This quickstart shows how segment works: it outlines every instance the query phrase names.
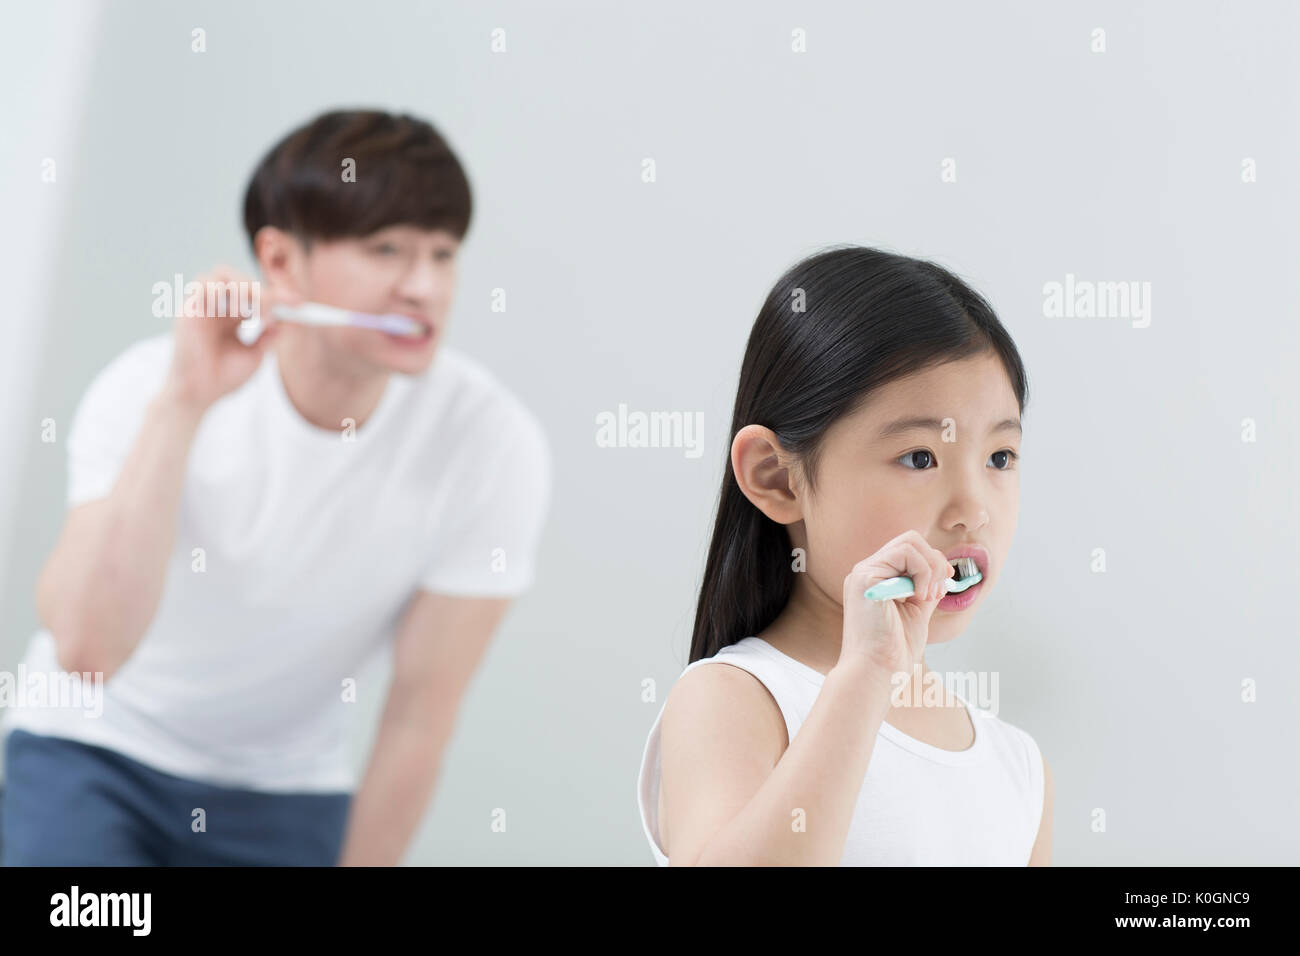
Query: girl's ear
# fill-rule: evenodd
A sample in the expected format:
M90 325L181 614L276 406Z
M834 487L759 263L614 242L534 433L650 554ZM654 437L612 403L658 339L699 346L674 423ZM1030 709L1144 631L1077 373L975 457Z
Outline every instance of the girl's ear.
M779 524L788 525L803 519L801 503L794 478L797 470L794 461L784 450L774 432L763 426L751 424L742 428L733 439L731 450L731 465L740 489L747 499L766 516Z

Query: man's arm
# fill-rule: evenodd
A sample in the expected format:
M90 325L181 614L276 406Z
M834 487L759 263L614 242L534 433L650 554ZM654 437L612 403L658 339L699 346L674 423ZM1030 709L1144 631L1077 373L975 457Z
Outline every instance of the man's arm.
M339 866L398 865L427 808L463 695L512 599L508 598L472 598L451 596L420 591L403 616L396 633L392 680L365 776L354 799Z
M237 339L237 301L214 297L212 314L208 314L206 291L210 283L223 285L240 277L225 267L204 275L173 327L170 363L163 378L145 406L136 378L142 375L151 378L155 369L134 364L114 367L88 391L86 405L73 428L92 436L90 456L74 455L74 436L69 437L69 483L74 489L83 471L97 478L117 468L107 495L84 500L70 508L58 540L39 577L36 598L39 619L52 635L60 667L68 671L101 672L106 680L128 660L152 622L163 595L168 560L174 547L189 453L203 417L216 400L244 384L255 371L278 330L273 324L252 347ZM133 409L137 400L142 410L128 450L122 405ZM119 468L104 443L127 449ZM263 306L270 310L269 295L262 295Z
M163 590L167 560L174 543L187 458L203 411L176 400L168 388L150 402L141 429L109 496L70 509L56 545L39 576L36 598L39 618L52 634L60 664L65 670L101 672L107 680L130 656L155 615Z

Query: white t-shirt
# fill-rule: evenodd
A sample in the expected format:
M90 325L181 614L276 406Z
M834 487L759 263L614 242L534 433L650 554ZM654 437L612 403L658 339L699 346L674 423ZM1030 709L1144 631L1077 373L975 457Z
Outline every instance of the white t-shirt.
M841 861L841 866L1026 866L1039 829L1044 803L1044 769L1038 746L1031 735L952 692L965 705L975 731L974 743L964 751L948 751L923 742L882 721L850 824ZM690 663L684 670L717 662L738 666L754 675L770 691L784 718L789 741L794 739L820 692L825 676L753 635L721 649L715 656ZM644 831L657 864L669 864L659 839L660 737L661 708L649 732L638 779L638 805Z
M422 376L391 374L379 404L346 441L344 427L323 430L301 417L287 396L273 351L244 385L216 402L202 419L189 456L174 545L157 614L130 657L103 685L102 714L60 705L7 707L1 730L17 727L112 748L164 772L204 781L271 792L355 790L356 781L345 751L349 707L343 690L393 637L402 612L419 590L465 596L517 596L533 582L535 557L552 490L551 458L545 434L533 414L482 365L443 345ZM169 367L173 338L168 333L135 343L99 373L80 402L68 438L68 507L107 496ZM60 672L51 635L43 629L33 637L23 663L26 674Z

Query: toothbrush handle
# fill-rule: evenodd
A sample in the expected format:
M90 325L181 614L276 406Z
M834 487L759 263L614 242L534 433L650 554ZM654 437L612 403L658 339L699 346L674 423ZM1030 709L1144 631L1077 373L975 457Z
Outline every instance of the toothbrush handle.
M346 312L331 307L311 304L300 306L290 306L278 305L273 308L272 315L281 320L319 326L341 326L350 324Z
M898 576L880 581L865 591L865 599L876 601L909 597L915 593L913 580L907 576Z
M914 583L910 577L902 576L884 580L874 585L865 592L865 597L870 600L883 600L910 597L915 593ZM955 590L964 590L964 587L954 589L953 585L957 583L952 579L948 579L943 582L943 593L951 593ZM978 582L981 577L977 574L970 579L962 579L970 582L967 586Z
M277 306L274 311L277 318L320 326L352 326L379 330L395 334L417 336L423 331L419 323L405 316L397 314L384 314L380 315L346 310L317 303L307 303L299 307Z
M351 324L401 335L413 335L420 331L419 325L407 317L392 314L374 315L353 312L349 316Z
M265 328L260 319L245 319L239 323L236 329L236 337L244 346L253 346L260 338Z

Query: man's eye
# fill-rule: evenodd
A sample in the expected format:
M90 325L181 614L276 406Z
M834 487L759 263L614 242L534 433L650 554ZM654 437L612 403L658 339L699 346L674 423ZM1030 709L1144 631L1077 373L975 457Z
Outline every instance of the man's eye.
M994 461L999 456L1003 456L1001 460L1003 464L994 464L998 470L1009 470L1014 464L1019 457L1018 453L1010 449L1005 449L993 453L990 457L990 461Z
M926 470L933 459L932 454L926 450L920 450L903 454L898 460L905 463L910 460L911 464L905 464L905 467L917 470Z

